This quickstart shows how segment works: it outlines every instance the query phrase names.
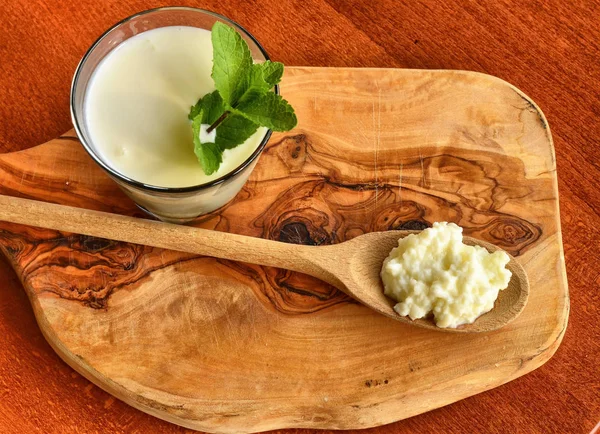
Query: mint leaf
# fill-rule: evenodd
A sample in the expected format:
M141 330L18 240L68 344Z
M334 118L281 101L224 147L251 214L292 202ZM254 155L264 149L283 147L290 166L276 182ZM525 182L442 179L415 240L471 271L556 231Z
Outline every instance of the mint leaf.
M247 99L246 93L266 92L279 83L283 73L283 63L267 61L260 64L254 64L249 48L241 36L232 28L217 21L213 26L211 35L213 46L213 63L212 76L216 87L225 102L230 106L235 107L241 98Z
M206 175L210 175L218 170L222 162L222 151L218 144L214 143L200 143L200 130L202 123L202 118L206 116L202 109L194 119L192 125L194 147L194 151L202 168Z
M256 64L263 70L263 77L264 81L268 84L270 89L280 82L283 74L284 69L284 65L279 62L272 62L268 60L261 64Z
M230 114L216 129L216 144L218 144L221 150L231 149L243 143L257 131L258 125L242 116L235 114Z
M264 73L261 64L253 64L251 68L249 69L240 86L240 96L235 102L230 105L234 108L241 104L245 104L246 102L255 98L270 90L271 86L263 79Z
M293 108L281 96L269 91L269 92L255 96L244 101L240 101L233 111L238 114L241 115L259 125L267 127L275 131L287 131L293 129L297 124L297 120Z
M231 103L232 107L235 107L250 99L255 97L260 93L264 93L272 89L280 80L283 73L283 63L267 61L265 63L253 64L247 73L242 82L239 90L240 94L238 101Z
M200 98L196 104L190 107L190 111L188 115L188 119L192 121L199 115L202 109L202 104L203 98Z
M227 110L225 104L218 91L215 91L202 97L194 106L192 106L187 118L193 121L202 111L202 123L211 125Z
M296 126L297 120L292 107L282 98L271 91L280 81L283 75L284 65L278 62L265 61L259 64L254 63L248 46L243 38L232 28L220 22L216 22L213 26L211 36L213 47L213 66L211 75L214 81L216 90L199 99L197 103L191 107L188 116L192 123L194 151L204 172L209 175L217 171L222 163L222 155L225 150L234 148L243 143L255 133L260 125L276 131L287 131ZM202 143L200 135L203 125L215 131L215 143Z
M211 75L222 98L227 104L232 105L238 100L245 90L242 85L245 78L253 64L253 60L247 44L239 34L232 28L220 22L216 22L212 27L211 36L213 48L213 66Z

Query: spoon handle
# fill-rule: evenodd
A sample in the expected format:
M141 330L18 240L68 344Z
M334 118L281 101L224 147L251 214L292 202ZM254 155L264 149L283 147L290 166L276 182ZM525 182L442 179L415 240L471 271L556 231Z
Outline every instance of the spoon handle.
M287 269L311 275L339 287L339 281L319 264L323 247L290 244L258 238L179 225L50 203L8 196L0 195L0 221L4 221L66 232L76 233L101 238L179 251L219 258Z

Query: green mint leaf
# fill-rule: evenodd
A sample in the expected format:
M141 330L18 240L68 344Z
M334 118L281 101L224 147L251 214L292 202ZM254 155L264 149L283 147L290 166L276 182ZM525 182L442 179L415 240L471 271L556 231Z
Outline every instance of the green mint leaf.
M280 80L283 73L283 64L276 62L275 63L268 61L260 64L253 64L243 79L239 88L240 96L238 100L231 105L235 107L243 101L254 97L259 93L264 93L272 89Z
M225 119L216 129L216 144L218 144L221 150L231 149L243 143L257 131L258 125L245 117L235 114L229 114Z
M239 112L243 111L247 107L253 105L255 101L263 97L265 91L257 87L252 88L248 89L233 108Z
M256 64L263 70L263 77L264 81L268 84L270 89L279 83L282 77L284 69L284 65L279 62L272 62L268 60L261 64Z
M241 104L243 105L247 103L247 101L251 100L270 90L271 86L267 84L263 77L263 70L259 64L254 64L247 72L240 85L240 97L231 105L234 108Z
M213 66L211 75L214 81L216 89L218 90L225 103L232 105L238 100L245 90L242 85L246 76L253 65L253 60L247 44L239 34L231 27L220 22L216 22L212 27L211 36L213 48Z
M240 101L233 111L243 116L259 125L267 127L275 131L287 131L293 129L297 124L297 119L293 109L281 96L269 91L269 92L255 96L244 101Z
M198 101L195 105L191 107L188 117L192 121L202 112L202 123L211 125L213 123L225 112L227 108L218 91L215 91L206 95Z
M188 115L188 119L192 121L199 115L202 109L202 106L203 98L200 98L196 104L190 107L190 111Z
M240 97L237 101L232 103L232 106L235 107L240 104L244 104L244 102L270 90L279 82L283 73L283 63L267 61L260 64L253 64L242 81L239 89L240 93Z
M206 175L210 175L218 170L222 162L222 151L218 144L214 143L201 143L200 138L200 133L201 125L203 124L202 119L205 115L202 109L194 119L192 125L194 147L194 151L202 168Z

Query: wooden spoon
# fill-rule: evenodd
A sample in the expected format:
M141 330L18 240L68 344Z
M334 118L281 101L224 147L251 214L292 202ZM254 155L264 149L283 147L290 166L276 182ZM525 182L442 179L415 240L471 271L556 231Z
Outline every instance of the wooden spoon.
M313 276L330 284L381 314L404 323L426 328L450 332L482 332L495 330L507 324L519 315L526 303L529 291L529 283L524 269L512 256L507 267L513 274L507 289L501 291L493 309L480 317L474 323L454 328L438 328L431 319L412 320L398 315L393 309L395 302L384 295L380 275L383 261L401 238L415 231L393 231L368 233L339 244L323 246L311 246L291 244L228 233L190 227L25 199L0 195L0 220L33 226L137 244L292 270ZM492 252L500 249L492 244L464 236L465 244L481 246Z

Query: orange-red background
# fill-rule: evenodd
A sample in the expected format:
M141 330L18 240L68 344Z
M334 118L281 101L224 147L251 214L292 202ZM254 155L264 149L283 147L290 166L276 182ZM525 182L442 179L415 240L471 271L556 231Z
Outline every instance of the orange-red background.
M600 2L596 1L517 1L505 0L399 1L287 0L221 1L183 1L178 3L210 9L231 17L255 34L273 58L289 65L467 69L496 75L516 85L537 102L549 120L556 146L564 246L571 297L571 315L564 342L554 357L537 371L496 389L424 415L366 432L529 433L588 433L600 419L600 294L600 49ZM0 11L0 153L33 147L70 129L68 98L72 74L80 57L101 32L120 19L144 9L168 4L162 1L36 0L1 0ZM38 329L26 297L13 271L0 259L0 433L137 432L181 433L185 430L139 412L106 394L70 369L49 348Z

